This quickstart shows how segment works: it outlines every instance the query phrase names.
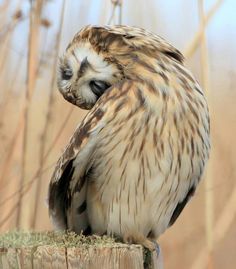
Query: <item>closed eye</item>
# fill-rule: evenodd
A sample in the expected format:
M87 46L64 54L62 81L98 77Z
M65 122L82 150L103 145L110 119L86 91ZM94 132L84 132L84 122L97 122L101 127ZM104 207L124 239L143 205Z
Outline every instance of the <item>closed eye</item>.
M72 70L69 68L64 68L66 69L61 69L61 76L63 80L68 80L72 78L73 74Z
M98 98L111 86L108 82L99 80L94 80L90 81L89 85L92 91Z

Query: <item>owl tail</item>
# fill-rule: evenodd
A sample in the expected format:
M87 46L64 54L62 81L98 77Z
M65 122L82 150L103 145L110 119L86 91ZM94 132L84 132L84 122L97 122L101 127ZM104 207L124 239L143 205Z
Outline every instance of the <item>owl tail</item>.
M86 197L87 191L87 180L86 175L81 175L78 171L74 166L74 158L67 163L62 175L59 180L50 184L48 200L49 200L49 213L53 224L56 229L61 230L70 230L75 232L78 234L82 233L86 235L90 234L90 227L88 223L87 213L86 209L87 209Z
M67 223L68 229L73 231L77 233L78 234L82 234L87 235L91 234L91 229L88 221L87 210L87 203L86 199L87 193L87 178L85 174L79 181L76 177L71 180L76 180L76 183L77 182L75 187L71 193L71 202L67 212Z

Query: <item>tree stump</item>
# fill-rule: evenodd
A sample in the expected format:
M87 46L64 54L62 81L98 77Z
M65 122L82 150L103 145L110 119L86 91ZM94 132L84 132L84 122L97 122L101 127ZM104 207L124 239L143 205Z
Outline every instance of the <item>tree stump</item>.
M87 237L75 235L74 233L65 233L51 232L39 233L11 232L0 236L0 269L75 269L148 269L163 269L161 255L157 256L156 252L151 253L143 248L141 245L129 245L116 242L114 238L93 236Z

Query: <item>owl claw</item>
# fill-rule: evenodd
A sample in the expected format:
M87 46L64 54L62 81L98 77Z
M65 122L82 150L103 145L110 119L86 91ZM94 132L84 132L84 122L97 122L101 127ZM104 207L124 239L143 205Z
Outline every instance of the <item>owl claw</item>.
M154 246L155 244L155 249L157 256L158 258L160 254L160 247L158 243L154 240L153 239Z

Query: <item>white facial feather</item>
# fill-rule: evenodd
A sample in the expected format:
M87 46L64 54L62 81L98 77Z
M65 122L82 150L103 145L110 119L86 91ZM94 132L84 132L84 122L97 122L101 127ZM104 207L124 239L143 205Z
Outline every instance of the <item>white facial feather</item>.
M85 42L80 44L76 44L70 47L66 52L62 58L61 62L62 62L61 66L64 64L71 70L73 75L70 79L63 79L62 70L60 70L66 67L59 68L58 81L58 86L60 91L67 100L72 96L74 100L74 104L83 107L83 104L85 104L90 108L94 105L98 98L91 89L90 84L91 81L103 81L111 85L112 85L118 80L114 75L118 71L115 65L111 64L104 60L104 56L99 54L92 48L91 44ZM88 63L88 66L82 75L79 74L81 65L85 59Z

